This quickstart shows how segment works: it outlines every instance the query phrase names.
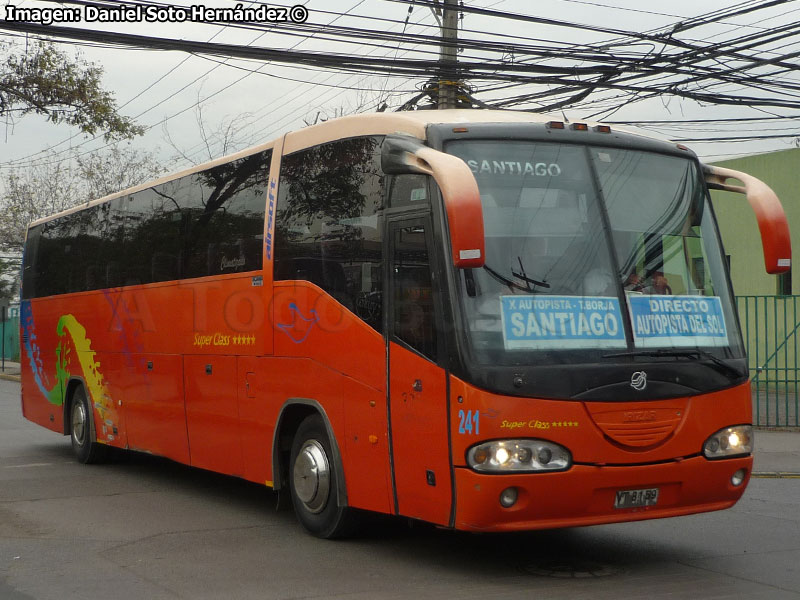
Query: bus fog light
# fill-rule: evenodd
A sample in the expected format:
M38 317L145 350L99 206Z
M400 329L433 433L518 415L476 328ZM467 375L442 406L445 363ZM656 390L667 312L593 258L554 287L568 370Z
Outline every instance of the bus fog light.
M717 432L708 438L703 446L703 453L705 457L710 459L725 458L750 455L753 450L753 437L752 426L748 425L742 425L738 426L728 427Z
M731 482L733 486L738 487L743 483L746 476L746 472L744 469L740 469L735 472L731 478Z
M467 463L474 471L495 473L516 472L565 471L571 467L571 453L564 447L549 441L534 439L514 439L510 440L499 440L478 444L467 450Z
M511 487L504 489L500 496L500 504L505 508L509 508L513 506L516 502L518 498L518 491L516 487Z

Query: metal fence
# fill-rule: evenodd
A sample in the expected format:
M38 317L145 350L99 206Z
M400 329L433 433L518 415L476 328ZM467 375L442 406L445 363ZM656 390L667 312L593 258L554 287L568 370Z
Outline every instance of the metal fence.
M15 316L8 317L8 310L4 308L0 313L0 359L15 361L19 361L20 350L19 337L19 324L20 326L18 311Z
M736 300L748 356L752 388L754 423L759 426L774 427L800 427L800 412L798 408L800 389L798 354L800 326L800 307L799 296L738 296Z

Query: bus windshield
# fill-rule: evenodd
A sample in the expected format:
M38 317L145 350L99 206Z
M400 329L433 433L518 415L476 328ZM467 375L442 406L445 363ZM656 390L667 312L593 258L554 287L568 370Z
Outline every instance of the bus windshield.
M481 194L486 235L485 268L463 271L460 285L465 325L475 359L482 364L508 365L591 362L622 353L685 355L699 350L716 358L741 358L743 352L717 230L696 162L684 157L629 149L522 141L465 140L448 143L446 151L463 159L475 175Z

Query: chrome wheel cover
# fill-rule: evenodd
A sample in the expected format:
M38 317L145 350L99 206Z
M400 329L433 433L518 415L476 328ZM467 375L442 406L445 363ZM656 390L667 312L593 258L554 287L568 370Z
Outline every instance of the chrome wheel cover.
M83 402L75 402L72 408L72 439L77 446L81 447L86 443L87 433L87 417L85 407Z
M314 514L321 512L325 507L330 494L330 467L327 455L323 447L317 440L312 439L305 442L298 453L293 466L293 483L296 496L307 510Z

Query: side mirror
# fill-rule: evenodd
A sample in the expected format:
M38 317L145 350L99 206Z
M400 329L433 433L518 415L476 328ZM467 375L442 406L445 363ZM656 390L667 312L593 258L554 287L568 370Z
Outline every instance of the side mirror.
M459 158L433 149L423 144L418 139L399 135L389 135L385 139L382 149L381 163L383 171L387 174L424 174L431 175L438 185L443 197L448 223L453 260L456 268L478 268L484 266L485 252L484 226L482 207L477 183L469 167Z
M756 216L761 236L766 271L771 274L787 273L791 267L791 241L787 219L780 201L774 192L768 185L754 177L738 171L709 165L703 165L705 178L709 188L745 194ZM736 179L742 182L744 186L733 185L726 182L730 179Z

